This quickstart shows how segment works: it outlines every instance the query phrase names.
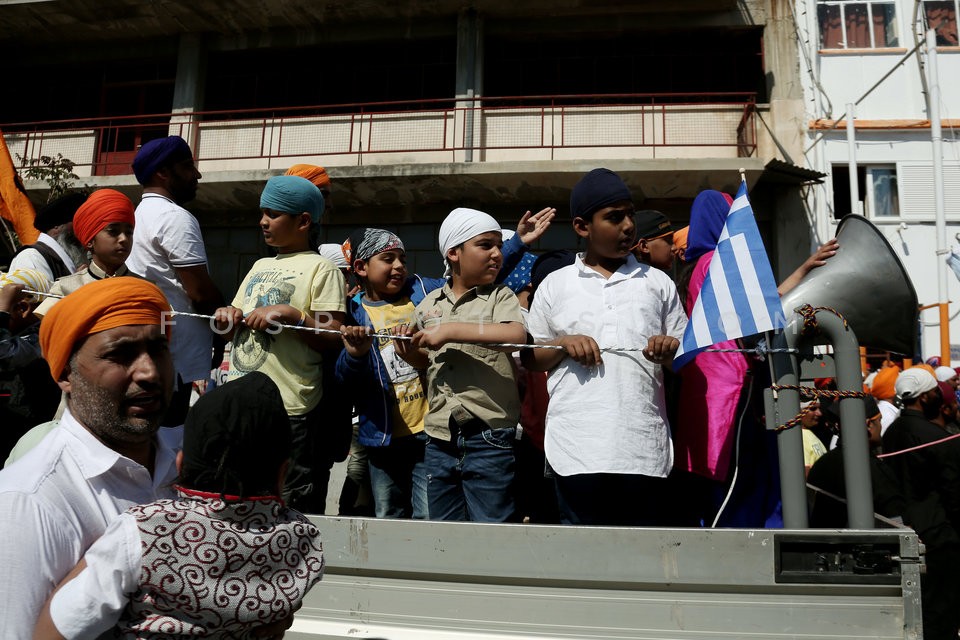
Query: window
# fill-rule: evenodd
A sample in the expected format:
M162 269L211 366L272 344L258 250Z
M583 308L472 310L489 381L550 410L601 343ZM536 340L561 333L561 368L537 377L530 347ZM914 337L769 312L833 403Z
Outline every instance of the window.
M862 213L871 218L900 218L899 191L896 166L890 165L860 165L857 170L859 199L856 208L851 205L849 185L849 172L848 165L833 165L832 174L834 201L834 216L839 219L850 213Z
M925 22L925 29L934 29L936 33L937 45L942 46L960 46L958 39L958 23L957 18L960 7L960 0L924 0L923 5L924 10L923 15Z
M820 48L825 49L850 49L895 47L899 46L895 14L895 3L891 1L883 2L865 2L861 0L818 0L818 19L820 30ZM930 4L952 4L952 1Z
M871 218L886 217L900 217L899 200L899 192L896 167L866 167L866 215Z

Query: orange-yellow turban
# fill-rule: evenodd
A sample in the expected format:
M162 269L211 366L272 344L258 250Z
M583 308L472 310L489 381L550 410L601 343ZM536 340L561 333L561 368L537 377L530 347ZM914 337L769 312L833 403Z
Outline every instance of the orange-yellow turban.
M47 361L54 380L59 379L74 350L76 344L92 334L125 325L160 325L164 318L162 314L170 312L170 306L163 294L157 286L143 279L126 276L102 279L85 285L65 297L53 306L41 322L39 338L43 356ZM164 334L169 338L169 327L165 327Z
M673 232L673 238L674 244L678 250L685 250L687 246L687 242L689 230L689 225Z
M87 199L77 210L73 218L73 226L74 232L81 245L85 246L102 230L111 223L127 223L134 226L135 221L133 204L127 196L113 189L101 189L92 193Z
M306 164L295 164L288 169L285 175L289 175L302 177L308 180L321 190L329 190L331 181L324 167Z
M878 400L886 400L896 396L895 383L900 371L899 367L893 366L882 368L878 371L873 380L871 388L871 395Z

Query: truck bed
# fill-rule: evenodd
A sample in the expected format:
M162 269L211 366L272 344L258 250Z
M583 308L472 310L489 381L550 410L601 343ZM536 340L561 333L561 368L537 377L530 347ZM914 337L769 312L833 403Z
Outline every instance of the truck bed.
M919 595L920 546L915 534L907 529L866 530L735 530L574 527L406 521L313 516L322 534L327 567L324 579L309 594L286 638L380 638L392 640L570 639L795 638L922 638Z

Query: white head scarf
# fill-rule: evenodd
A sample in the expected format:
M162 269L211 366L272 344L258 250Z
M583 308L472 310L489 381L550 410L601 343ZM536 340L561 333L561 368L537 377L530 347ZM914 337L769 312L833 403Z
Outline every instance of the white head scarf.
M453 272L446 258L448 250L484 233L496 231L501 232L500 224L490 215L478 210L466 208L457 208L450 212L441 225L439 232L439 243L445 266L444 277L449 277Z
M338 268L343 269L348 269L349 267L343 252L342 245L334 243L326 243L320 245L318 249L320 256L329 260Z
M936 377L939 382L946 382L958 375L956 371L953 368L945 366L940 366L935 369L935 373Z

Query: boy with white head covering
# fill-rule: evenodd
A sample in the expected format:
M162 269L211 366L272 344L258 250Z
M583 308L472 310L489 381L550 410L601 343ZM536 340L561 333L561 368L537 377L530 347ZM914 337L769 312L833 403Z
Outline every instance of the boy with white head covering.
M495 284L503 262L501 226L492 216L474 209L460 208L453 210L440 226L439 242L449 279L442 288L431 291L416 308L420 330L413 336L412 347L426 350L428 411L423 425L430 438L423 457L428 479L428 507L430 519L499 522L514 520L515 508L512 489L515 463L513 447L521 408L509 348L487 347L484 343L522 343L527 338L517 297L505 286Z

